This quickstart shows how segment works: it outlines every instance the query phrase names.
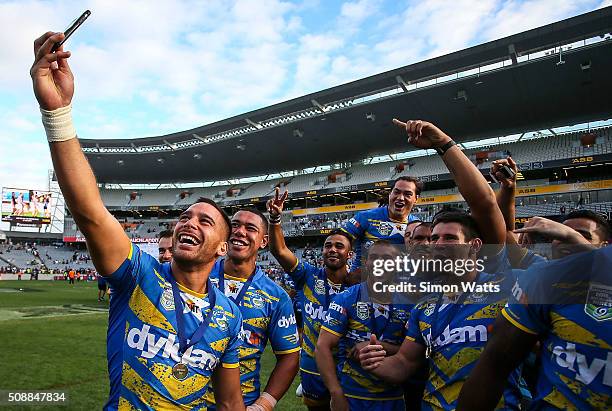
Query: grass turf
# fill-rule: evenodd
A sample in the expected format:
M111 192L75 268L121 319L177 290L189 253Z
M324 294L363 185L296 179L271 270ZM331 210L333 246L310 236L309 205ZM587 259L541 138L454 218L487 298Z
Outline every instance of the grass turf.
M107 399L109 385L106 358L107 302L97 303L97 286L95 282L70 284L66 282L21 280L23 281L0 281L0 390L48 390L65 391L69 398L67 405L63 406L37 404L27 408L22 405L12 407L0 404L0 409L13 410L67 409L82 410L101 409ZM300 381L296 378L284 398L278 403L277 410L301 410L306 409L294 393ZM267 349L262 360L262 381L266 382L274 364L274 355Z

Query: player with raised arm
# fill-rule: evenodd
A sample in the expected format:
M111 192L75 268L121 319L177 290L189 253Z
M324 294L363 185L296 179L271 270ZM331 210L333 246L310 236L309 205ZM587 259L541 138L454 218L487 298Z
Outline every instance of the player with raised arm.
M285 201L288 195L287 191L281 196L277 187L273 200L269 200L267 205L270 216L269 234L270 238L270 250L281 266L290 276L294 282L297 290L301 291L300 295L303 314L302 350L300 357L300 371L303 394L303 401L310 411L329 410L330 395L320 376L314 356L316 344L321 326L327 315L327 311L333 295L340 293L345 289L348 275L347 262L352 253L351 238L341 230L334 230L325 240L323 248L323 261L324 267L320 268L299 260L286 246L280 221Z
M492 410L502 394L506 378L518 364L522 362L537 342L541 340L542 352L535 395L529 410L612 410L612 328L609 324L612 320L612 247L604 247L595 251L579 253L560 259L533 265L518 277L510 303L502 310L502 315L495 324L493 335L475 367L461 390L457 409L464 411L479 411Z
M300 342L292 302L288 294L256 265L258 252L266 247L269 239L267 218L258 209L243 209L234 214L231 220L231 229L227 257L218 261L211 273L211 281L224 291L225 295L238 305L242 314L244 335L243 341L239 349L241 388L247 411L271 411L291 385L299 368L299 360ZM260 395L261 380L261 358L269 341L276 358L276 362L264 390Z
M105 409L147 409L154 410L175 408L200 409L207 406L203 397L212 379L219 410L245 410L239 390L238 349L242 321L239 309L215 287L211 286L208 277L216 258L225 254L230 230L229 219L212 200L202 199L182 213L174 231L174 257L171 263L162 264L132 244L119 223L104 206L92 171L78 141L71 117L71 102L74 91L74 79L67 60L71 55L61 47L55 52L50 51L54 44L64 39L64 33L47 32L34 42L35 60L30 72L36 97L40 106L56 175L67 205L86 241L94 264L99 274L106 277L113 290L107 343L111 391ZM200 309L196 312L185 305L191 299Z
M546 258L535 253L525 247L534 243L534 238L546 239L551 242L551 255L554 260L577 252L586 251L607 245L609 236L609 225L606 218L590 210L576 210L569 213L561 223L543 217L533 217L520 229L515 229L515 207L516 177L517 167L512 158L508 158L494 161L491 168L491 173L500 183L500 188L496 195L498 205L504 217L507 233L506 241L508 248L508 254L511 265L515 268L525 269L535 263L546 261ZM500 171L505 165L514 171L514 175L510 178Z
M406 325L406 337L396 355L386 356L384 351L375 345L365 346L359 354L363 368L392 383L399 383L414 375L423 363L429 361L430 369L422 405L423 410L441 409L454 410L459 391L488 340L489 329L505 302L503 295L461 292L454 293L433 294L413 309ZM497 273L510 269L502 247L506 236L506 228L493 191L480 172L449 136L432 124L424 121L414 121L402 122L394 119L395 124L405 129L409 137L408 142L419 148L435 149L442 158L471 210L471 215L461 212L443 212L438 214L432 223L431 258L455 261L476 261L483 242L493 248L491 260L483 272L476 268L465 273L461 278L462 282L479 284L496 283L505 279ZM505 387L502 409L518 409L520 394L518 384L519 372L515 370ZM451 284L457 281L459 273L442 273L446 282Z

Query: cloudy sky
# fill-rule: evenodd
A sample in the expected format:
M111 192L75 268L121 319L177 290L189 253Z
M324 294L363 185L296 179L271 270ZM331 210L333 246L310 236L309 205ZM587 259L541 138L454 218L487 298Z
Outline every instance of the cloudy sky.
M278 102L536 27L612 4L612 0L529 0L525 1L477 0L359 0L355 1L309 0L286 2L276 0L136 1L93 0L89 1L0 1L0 31L4 43L0 50L0 144L2 156L0 187L45 188L50 159L36 101L32 95L29 71L33 58L33 40L47 30L61 31L87 8L93 13L64 47L72 52L70 63L76 79L76 90L73 102L76 127L82 138L132 138L161 135L195 127Z

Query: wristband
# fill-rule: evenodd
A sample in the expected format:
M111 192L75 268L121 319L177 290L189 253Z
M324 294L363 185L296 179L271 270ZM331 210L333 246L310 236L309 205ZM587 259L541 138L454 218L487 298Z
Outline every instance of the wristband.
M281 222L281 215L275 215L277 216L270 215L269 222L271 224L275 225L279 225Z
M42 121L47 137L47 139L50 143L70 140L76 138L77 134L72 120L71 109L71 103L70 105L50 111L42 109L40 109L42 116Z
M450 141L439 147L436 147L434 148L437 153L441 156L442 156L452 147L456 145L456 143L452 140L450 140Z
M277 401L273 396L268 393L264 391L256 401L255 404L260 406L266 411L272 411L276 405Z

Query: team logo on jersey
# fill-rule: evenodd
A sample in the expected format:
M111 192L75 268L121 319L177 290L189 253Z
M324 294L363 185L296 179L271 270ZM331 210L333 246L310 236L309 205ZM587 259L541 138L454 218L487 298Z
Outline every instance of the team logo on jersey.
M357 302L356 307L356 313L358 318L362 320L366 320L368 319L370 315L370 311L367 303L363 302Z
M258 294L255 294L251 296L251 303L254 307L259 308L263 308L264 306L264 301L262 297Z
M427 306L425 310L424 309L424 314L427 316L429 316L434 312L436 305L437 304L431 303L429 304L427 304Z
M320 279L315 279L314 290L317 294L325 294L325 285L324 280Z
M596 283L591 283L588 291L586 303L584 307L584 312L596 321L606 321L612 319L612 287Z
M406 311L399 309L401 310L394 310L392 316L392 320L399 322L406 322L408 319L408 314Z
M385 222L380 222L378 229L379 233L383 236L389 236L389 235L393 230L393 225L389 223Z
M171 288L165 287L160 300L161 305L165 310L170 311L175 309L173 297L173 293Z
M214 312L213 317L213 322L218 326L221 331L227 331L229 327L229 323L224 311L219 310Z

